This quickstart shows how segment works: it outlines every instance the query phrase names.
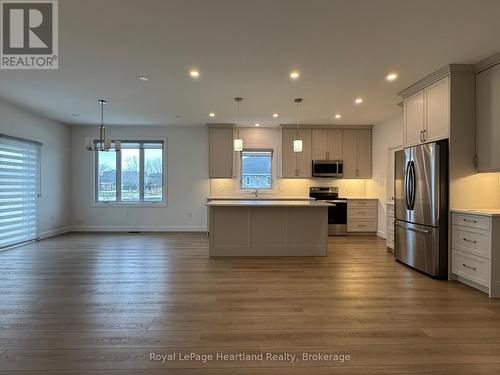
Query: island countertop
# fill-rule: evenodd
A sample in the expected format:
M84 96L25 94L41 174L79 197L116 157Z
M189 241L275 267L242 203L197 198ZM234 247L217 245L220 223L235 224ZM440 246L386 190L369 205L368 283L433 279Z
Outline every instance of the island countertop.
M278 207L331 207L333 204L325 202L319 201L314 201L306 200L308 201L288 200L265 200L254 199L250 200L213 200L206 203L207 206L212 207Z
M451 212L464 214L477 215L481 216L498 217L500 216L500 209L461 209L451 208L450 211Z
M207 201L220 200L275 200L280 201L285 200L285 201L289 200L296 201L294 200L305 201L313 201L316 199L310 197L288 196L272 196L260 195L256 197L250 196L241 195L239 196L211 196L207 197Z

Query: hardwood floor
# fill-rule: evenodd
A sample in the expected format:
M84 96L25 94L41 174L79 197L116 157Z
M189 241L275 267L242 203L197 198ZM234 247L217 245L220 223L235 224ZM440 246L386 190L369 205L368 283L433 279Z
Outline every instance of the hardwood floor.
M214 374L371 374L452 374L465 375L500 374L500 301L488 299L486 295L458 283L433 280L398 263L385 251L385 242L374 237L332 237L329 241L329 256L324 258L208 258L208 240L203 234L69 234L0 253L0 374ZM245 353L254 354L268 353L326 353L350 355L350 361L318 360L288 362L262 359L226 361L150 361L150 353Z

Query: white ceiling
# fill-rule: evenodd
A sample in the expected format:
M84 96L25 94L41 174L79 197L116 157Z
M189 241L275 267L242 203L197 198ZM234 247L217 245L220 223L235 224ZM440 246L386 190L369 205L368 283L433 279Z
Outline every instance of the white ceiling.
M60 0L60 67L58 71L0 71L0 98L59 121L74 124L95 124L99 117L98 97L109 99L105 120L110 124L159 125L197 125L209 122L235 122L234 96L242 96L245 100L241 107L241 122L268 125L295 122L294 97L304 97L300 116L304 123L372 124L381 121L396 111L397 92L444 65L450 63L474 63L500 50L500 1L494 0L154 0ZM401 77L390 84L383 78L390 71L397 71ZM301 78L293 83L288 76L292 68L301 71ZM190 78L187 71L197 67L202 75L196 81ZM359 106L352 104L356 96L364 97L365 103ZM140 74L152 78L149 82L138 81ZM344 116L340 121L332 118L337 111ZM207 117L210 110L218 114L214 120ZM273 111L281 115L277 120L272 118Z

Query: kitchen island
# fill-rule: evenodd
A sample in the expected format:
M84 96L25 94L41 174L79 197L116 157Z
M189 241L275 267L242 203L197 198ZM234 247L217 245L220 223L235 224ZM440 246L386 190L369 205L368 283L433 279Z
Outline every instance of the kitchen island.
M209 210L210 256L326 256L328 241L328 211L329 203L313 201L263 200L213 200L207 203Z

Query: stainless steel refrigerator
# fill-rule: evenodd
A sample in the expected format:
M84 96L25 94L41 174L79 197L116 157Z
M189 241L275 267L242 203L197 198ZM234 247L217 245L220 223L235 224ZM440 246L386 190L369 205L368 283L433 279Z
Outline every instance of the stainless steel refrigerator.
M437 278L447 278L448 264L448 141L440 141L434 143L424 144L412 147L396 152L395 162L395 256L397 260L425 273Z

